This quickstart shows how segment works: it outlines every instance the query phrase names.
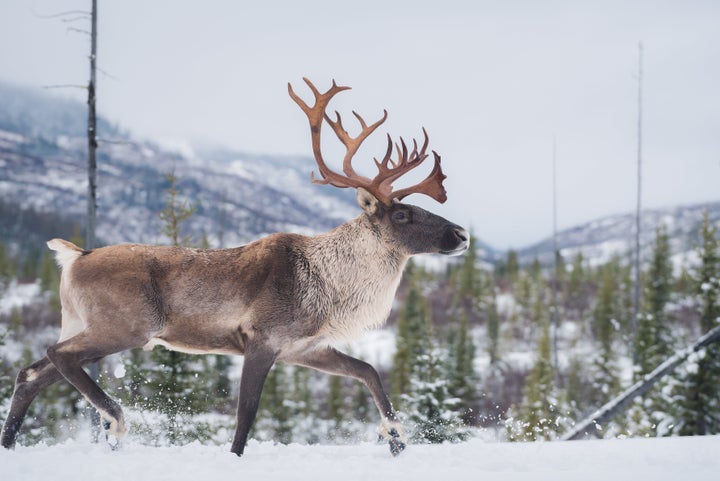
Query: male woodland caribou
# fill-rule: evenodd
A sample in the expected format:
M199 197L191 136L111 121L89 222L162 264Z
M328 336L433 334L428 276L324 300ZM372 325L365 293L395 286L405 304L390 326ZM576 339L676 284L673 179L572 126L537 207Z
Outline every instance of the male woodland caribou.
M65 240L55 239L47 242L62 269L60 287L62 323L59 341L47 349L47 355L18 373L8 417L3 426L1 444L12 449L29 405L41 390L64 377L99 411L108 440L115 447L126 430L122 410L83 369L83 365L121 351L142 347L148 350L158 344L174 350L191 353L239 354L244 356L232 452L242 456L267 373L275 361L314 368L334 375L353 377L367 385L382 416L381 432L394 456L404 449L407 440L375 369L367 363L344 354L332 347L386 321L408 257L423 253L460 254L469 247L467 230L420 208L399 202L411 193L423 193L442 203L446 198L439 155L434 152L434 166L428 177L414 186L393 191L392 183L427 159L428 135L419 151L416 141L410 154L404 140L394 146L389 134L387 151L382 161L374 160L379 173L372 179L357 174L350 162L363 141L386 120L387 114L370 126L354 111L362 130L354 139L343 127L339 113L334 121L324 111L335 94L348 88L334 84L326 93L320 93L310 81L304 79L316 99L311 108L288 86L289 94L309 118L313 151L321 177L315 183L355 188L362 214L331 231L312 237L286 233L274 234L238 248L204 249L127 244L84 250ZM330 170L321 153L321 126L325 120L346 148L341 174Z

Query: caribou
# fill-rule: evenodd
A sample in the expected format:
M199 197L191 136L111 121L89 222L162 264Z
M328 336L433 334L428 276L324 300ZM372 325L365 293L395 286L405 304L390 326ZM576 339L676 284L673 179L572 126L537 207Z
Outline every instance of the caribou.
M428 136L423 128L424 142L420 149L414 140L411 153L403 140L395 144L389 134L387 152L380 161L374 159L378 172L373 179L357 174L351 162L362 142L386 120L387 112L371 126L353 111L362 129L355 138L344 129L339 112L334 121L325 113L329 101L339 92L350 88L335 83L323 94L308 79L304 79L316 100L311 108L288 86L288 93L309 119L313 152L321 178L310 177L316 183L355 189L361 214L327 233L311 236L280 232L236 248L204 249L132 244L123 244L85 250L65 240L53 239L47 243L62 270L60 286L62 317L59 341L47 349L45 357L21 370L17 376L9 413L2 430L1 443L6 448L13 448L28 407L40 391L64 377L99 411L108 442L116 449L126 429L122 409L85 371L82 366L119 352L135 348L150 349L157 345L186 353L244 355L240 381L236 425L231 451L241 457L256 414L263 386L270 368L278 361L360 380L369 389L382 418L379 431L395 456L404 449L408 440L376 370L369 364L343 353L334 347L386 322L406 263L412 255L431 253L459 255L469 247L469 235L465 229L421 208L400 201L413 192L426 195L441 203L447 199L439 155L433 151L434 165L429 175L417 184L394 191L393 183L427 159ZM321 127L327 122L346 149L341 173L329 169L321 152Z

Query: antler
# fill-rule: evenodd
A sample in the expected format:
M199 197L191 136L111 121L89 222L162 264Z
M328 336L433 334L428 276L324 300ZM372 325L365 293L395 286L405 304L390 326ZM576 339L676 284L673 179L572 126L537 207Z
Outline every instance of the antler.
M390 205L393 199L401 200L412 193L419 193L427 195L441 203L445 202L447 198L442 182L446 178L441 169L440 156L433 150L435 164L431 172L422 182L393 192L393 182L422 163L429 156L425 153L429 142L427 133L423 127L424 141L422 148L418 151L417 141L413 140L413 150L410 154L404 140L400 137L400 145L394 143L398 159L392 160L393 143L389 133L387 153L380 162L373 158L379 173L372 179L357 174L352 165L352 159L365 139L377 129L388 117L385 109L381 119L368 126L360 115L353 111L361 126L361 131L356 138L351 137L343 126L340 114L336 112L336 121L331 120L325 110L333 96L349 87L337 85L334 80L330 89L324 93L320 93L317 89L307 78L303 78L315 96L315 103L311 108L296 94L288 82L288 92L291 97L307 115L310 125L313 152L322 178L315 179L314 174L310 177L314 183L332 185L338 187L364 188L386 205ZM343 175L333 171L329 168L322 157L320 136L323 119L330 125L338 138L347 149L343 162Z

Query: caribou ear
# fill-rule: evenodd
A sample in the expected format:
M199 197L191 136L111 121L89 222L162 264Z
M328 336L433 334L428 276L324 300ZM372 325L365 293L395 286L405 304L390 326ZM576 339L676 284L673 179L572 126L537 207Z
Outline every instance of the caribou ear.
M379 201L369 192L361 187L357 187L357 201L359 205L363 210L366 214L371 215L375 214L378 208Z

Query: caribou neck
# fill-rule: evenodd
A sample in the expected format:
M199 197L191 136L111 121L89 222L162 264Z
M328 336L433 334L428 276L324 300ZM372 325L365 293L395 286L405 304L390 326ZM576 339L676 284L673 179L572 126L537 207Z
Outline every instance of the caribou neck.
M308 257L311 264L323 270L338 271L342 274L354 277L361 276L371 276L380 281L400 275L408 259L407 255L402 254L394 243L383 238L379 229L363 214L351 220L328 232L311 238L308 251Z
M316 279L323 279L323 283L315 293L307 299L317 303L319 298L326 314L326 321L320 329L320 335L332 343L348 341L358 337L367 329L380 327L387 319L408 257L401 254L395 246L383 239L380 233L365 216L361 215L331 231L312 238L308 250L308 264Z

